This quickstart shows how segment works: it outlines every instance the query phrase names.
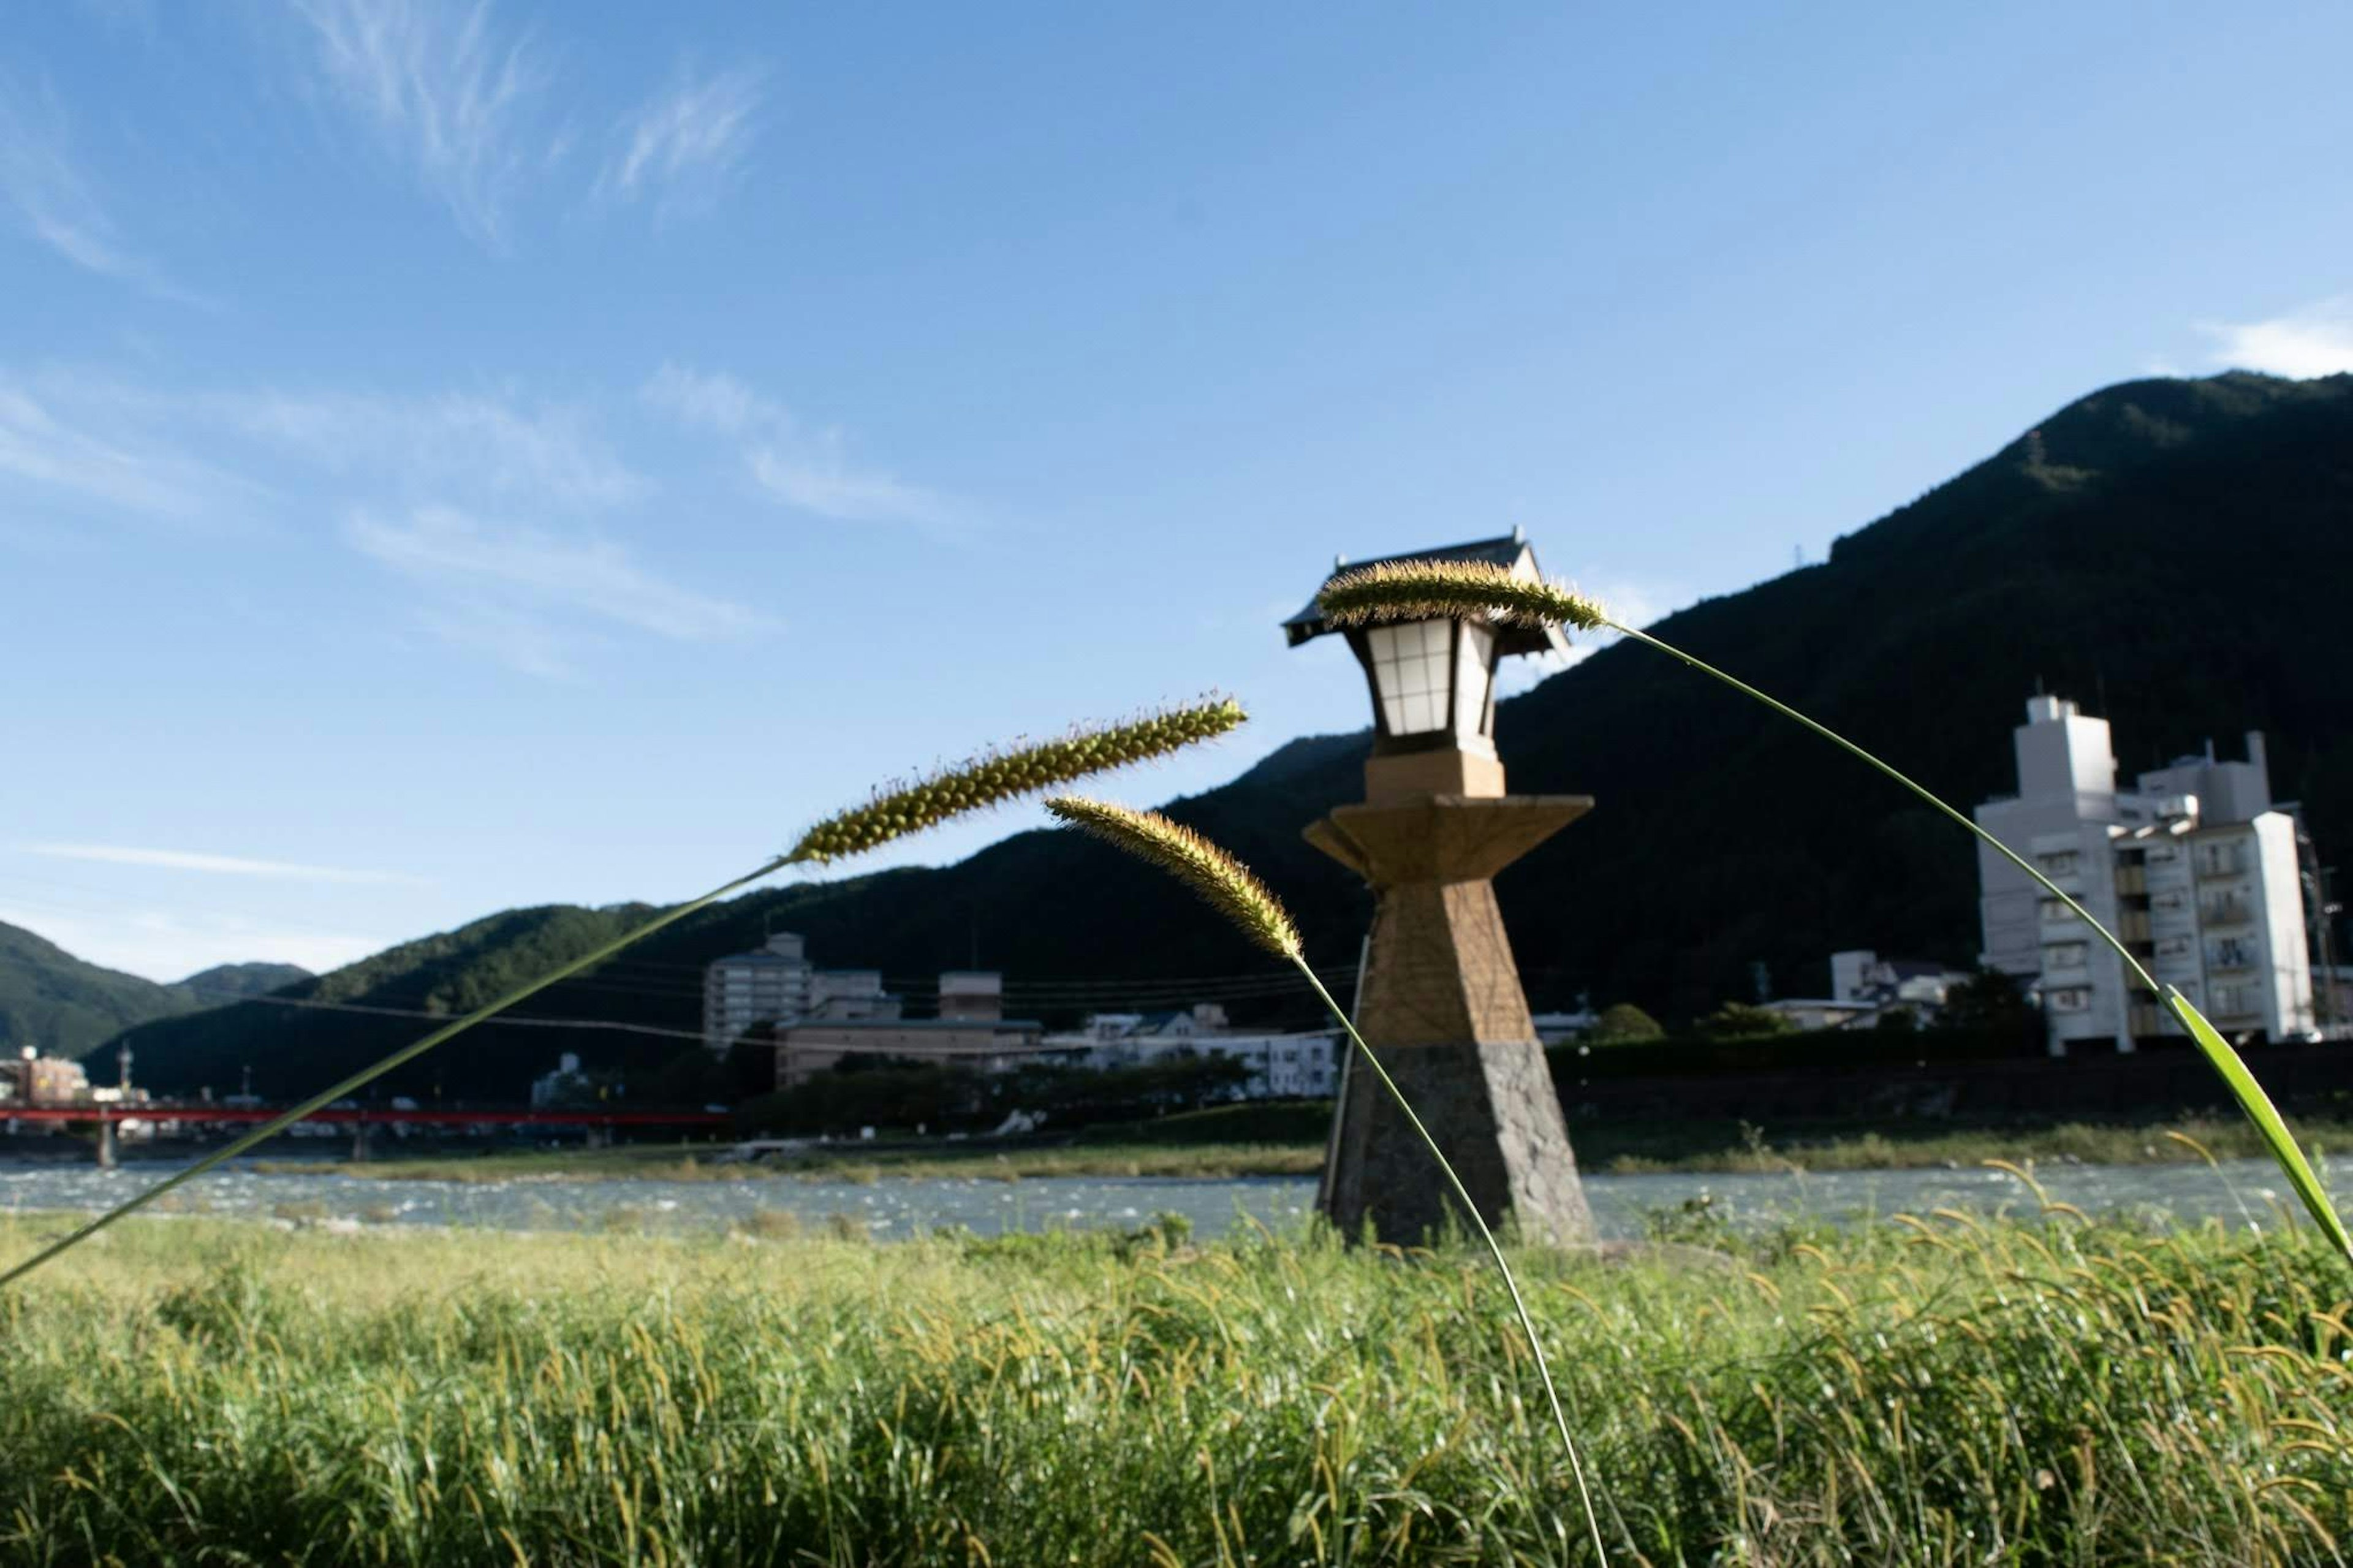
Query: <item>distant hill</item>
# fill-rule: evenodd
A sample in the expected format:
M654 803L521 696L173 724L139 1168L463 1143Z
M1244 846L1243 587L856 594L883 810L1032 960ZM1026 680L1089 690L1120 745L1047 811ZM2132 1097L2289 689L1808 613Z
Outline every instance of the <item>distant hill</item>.
M193 1004L187 994L174 988L85 962L30 931L0 922L0 1047L12 1054L28 1045L47 1053L72 1056L85 1053L132 1025L185 1011Z
M2353 376L2299 383L2235 373L2199 381L2147 380L2108 388L2060 410L1989 459L1837 544L1827 562L1675 614L1653 629L1843 729L1963 805L2013 786L2009 733L2038 685L2111 717L2126 773L2255 727L2268 731L2276 793L2306 803L2326 858L2353 847L2353 626L2343 612L2353 573ZM1644 648L1615 646L1501 706L1497 738L1516 790L1594 794L1597 810L1504 875L1497 887L1535 1005L1630 1001L1674 1021L1747 993L1759 961L1785 994L1822 988L1828 952L1848 945L1966 963L1977 943L1973 854L1959 833L1824 744ZM776 928L805 932L820 962L917 978L976 961L1007 971L1012 1007L1071 1014L1085 1005L1084 981L1166 979L1172 1001L1192 990L1183 977L1271 974L1250 948L1165 879L1070 836L1031 831L954 865L753 894L682 922L599 973L533 1000L528 1014L691 1032L698 1021L700 965ZM1365 890L1298 837L1306 822L1361 791L1362 734L1295 741L1232 784L1170 808L1254 864L1293 905L1320 965L1353 963L1370 908ZM313 1086L415 1034L416 1019L253 1003L134 1031L148 1072L222 1084L248 1058L270 1093ZM303 984L289 994L350 1005L448 1011L561 953L579 952L633 911L549 909L509 912ZM659 1036L517 1025L490 1031L405 1074L406 1088L512 1096L561 1049L641 1070L687 1044ZM1310 1006L1277 981L1236 1014L1306 1022ZM1451 521L1419 538L1329 540L1357 556L1478 531ZM1307 552L1297 589L1311 587L1321 557Z
M248 997L266 994L313 976L309 970L290 963L259 962L216 965L199 972L177 983L174 988L185 993L197 1006L207 1006Z
M287 963L248 963L217 965L168 985L88 963L30 931L0 922L0 1047L12 1052L28 1045L46 1052L74 1057L87 1053L131 1026L264 994L311 977L307 970Z

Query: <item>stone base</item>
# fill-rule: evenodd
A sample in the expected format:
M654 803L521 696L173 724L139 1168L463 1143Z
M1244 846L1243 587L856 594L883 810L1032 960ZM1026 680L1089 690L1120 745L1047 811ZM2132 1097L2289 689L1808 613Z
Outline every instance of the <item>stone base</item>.
M1595 1235L1542 1047L1532 1040L1509 1044L1420 1046L1381 1050L1381 1059L1461 1178L1482 1218L1501 1233L1507 1226L1530 1241L1560 1246L1590 1245ZM1472 1233L1430 1153L1375 1075L1359 1060L1351 1064L1323 1202L1323 1212L1352 1240L1369 1227L1381 1239L1411 1246L1449 1228Z
M1589 1242L1593 1232L1561 1113L1488 878L1591 807L1588 797L1429 796L1340 807L1307 830L1309 841L1366 877L1380 895L1358 1002L1358 1027L1461 1176L1482 1217L1499 1229L1509 1220L1529 1239L1571 1246ZM1318 1205L1352 1239L1369 1223L1383 1239L1413 1244L1447 1224L1456 1202L1430 1152L1371 1069L1351 1060Z

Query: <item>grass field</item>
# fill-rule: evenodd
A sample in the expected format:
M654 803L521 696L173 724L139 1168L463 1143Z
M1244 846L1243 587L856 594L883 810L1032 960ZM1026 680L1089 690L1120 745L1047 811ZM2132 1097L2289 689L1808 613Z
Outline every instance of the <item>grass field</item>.
M943 1238L884 1247L801 1235L781 1215L730 1239L285 1232L189 1218L132 1222L0 1299L0 1560L11 1563L1188 1564L1586 1562L1566 1468L1493 1273L1473 1255L1351 1251L1303 1237L1196 1248L1171 1236ZM1525 1252L1518 1259L1597 1481L1615 1560L1630 1564L2332 1563L2353 1520L2353 1344L2344 1270L2302 1236L2143 1235L2057 1215L2031 1228L1938 1217L1609 1263ZM0 1219L0 1259L17 1256L59 1221Z
M1326 1108L1310 1103L1224 1108L1029 1141L825 1145L754 1165L714 1162L724 1144L662 1144L404 1157L396 1147L365 1165L280 1160L265 1163L270 1170L315 1172L340 1170L372 1178L490 1181L532 1175L728 1180L782 1175L829 1180L909 1177L1186 1176L1313 1175L1320 1167ZM1938 1124L1818 1123L1760 1131L1736 1121L1615 1122L1572 1129L1580 1161L1588 1170L1618 1173L1885 1169L1977 1165L1988 1159L2122 1164L2199 1160L2201 1147L2219 1158L2262 1157L2265 1152L2253 1127L2234 1111L2212 1116L2125 1123L1957 1128ZM2308 1118L2295 1124L2309 1151L2353 1148L2353 1121Z

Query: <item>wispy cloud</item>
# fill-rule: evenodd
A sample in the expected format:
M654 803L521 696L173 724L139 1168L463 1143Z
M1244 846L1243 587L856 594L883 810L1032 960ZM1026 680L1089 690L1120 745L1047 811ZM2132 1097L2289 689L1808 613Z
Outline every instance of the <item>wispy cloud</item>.
M765 74L756 67L745 67L699 79L684 68L670 86L624 116L617 129L617 146L596 179L594 196L607 203L651 199L658 216L708 210L735 180L751 147Z
M284 928L280 925L206 912L119 905L83 912L66 912L0 900L0 921L35 931L81 959L169 984L219 963L259 961L290 963L322 973L362 958L390 945L383 937Z
M403 484L497 497L516 496L572 507L611 507L639 497L649 486L597 437L586 416L575 407L526 405L517 399L469 392L418 397L268 391L206 397L199 407L247 436L277 445L330 471L396 477Z
M324 884L365 885L404 884L421 885L425 879L407 874L251 858L210 853L107 844L37 842L15 846L20 852L46 858L155 868Z
M152 264L126 249L102 201L72 153L64 110L46 85L36 90L0 74L0 199L24 231L72 263L92 272L130 283L159 296L195 303L197 298L173 285Z
M580 405L538 403L521 394L471 391L415 395L261 388L223 391L147 388L97 375L53 370L19 379L0 372L0 474L145 515L185 519L247 514L269 491L223 464L299 485L323 477L385 502L458 501L580 511L618 507L641 498L652 488L603 437L590 411Z
M745 606L670 584L637 564L624 547L611 541L575 539L532 528L488 525L446 507L419 508L404 522L356 516L346 525L345 538L361 553L427 587L438 597L427 620L428 628L449 640L488 649L527 674L565 674L569 640L555 616L575 616L691 643L740 640L772 628L769 618Z
M2217 342L2211 359L2218 366L2259 371L2293 378L2310 378L2353 371L2353 293L2325 300L2279 316L2247 323L2200 323L2200 331Z
M388 152L410 165L420 183L448 206L464 231L492 247L504 242L509 208L521 181L544 163L549 136L542 130L543 100L554 72L531 37L501 28L486 0L294 0L294 10L307 26L314 68L342 108L371 128Z
M685 425L735 441L747 474L765 493L794 508L837 520L893 521L941 525L956 521L956 511L943 496L850 461L839 430L807 431L790 411L732 376L665 364L640 391L644 402Z
M205 516L230 496L249 500L255 489L214 465L189 457L182 446L142 426L118 404L83 397L74 390L14 381L0 374L0 479L14 479L49 493L62 493L147 516L185 520Z

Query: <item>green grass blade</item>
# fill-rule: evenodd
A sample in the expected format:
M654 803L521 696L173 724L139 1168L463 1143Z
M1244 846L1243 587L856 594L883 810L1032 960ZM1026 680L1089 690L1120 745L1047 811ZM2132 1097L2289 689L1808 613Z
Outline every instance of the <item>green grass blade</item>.
M2334 1209L2323 1186L2270 1098L2232 1046L2176 987L2166 987L2166 1001L2210 1063L2223 1079L2244 1112L2253 1122L2307 1211L2338 1252L2353 1261L2353 1240Z

